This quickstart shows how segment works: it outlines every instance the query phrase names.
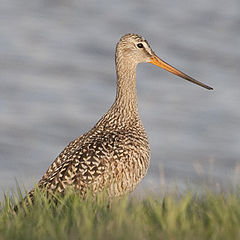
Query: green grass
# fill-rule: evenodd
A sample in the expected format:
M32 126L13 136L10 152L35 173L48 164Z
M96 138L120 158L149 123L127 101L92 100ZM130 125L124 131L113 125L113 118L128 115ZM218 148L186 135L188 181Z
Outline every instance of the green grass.
M53 201L46 198L44 193L38 191L35 196L36 200L35 204L27 207L23 205L16 215L12 209L16 198L5 196L5 198L0 204L0 240L10 239L13 240L22 239L26 240L63 239L95 239L135 239L139 240L144 239L187 239L196 240L213 239L222 240L239 239L240 235L240 190L233 193L220 193L214 194L207 191L198 195L194 194L190 191L180 194L181 193L168 194L164 197L160 198L149 196L140 200L135 197L129 198L124 198L112 201L110 205L104 194L98 195L95 200L89 196L84 200L79 197L76 193L68 193L63 197L55 196L59 199L57 206Z

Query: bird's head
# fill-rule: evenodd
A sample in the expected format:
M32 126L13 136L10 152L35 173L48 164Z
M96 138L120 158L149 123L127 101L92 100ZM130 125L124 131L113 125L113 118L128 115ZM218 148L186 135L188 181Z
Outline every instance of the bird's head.
M212 90L213 88L204 84L204 83L200 82L189 76L178 70L158 57L151 48L147 41L142 37L136 34L125 34L119 41L117 45L116 52L116 61L122 61L126 60L125 64L132 64L136 65L139 63L144 62L151 63L176 75L196 84L209 90Z

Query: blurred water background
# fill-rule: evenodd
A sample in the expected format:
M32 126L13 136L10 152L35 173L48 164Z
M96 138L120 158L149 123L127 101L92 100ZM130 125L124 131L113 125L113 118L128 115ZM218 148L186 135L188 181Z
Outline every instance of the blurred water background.
M0 9L0 189L14 188L15 178L28 188L32 187L34 182L38 181L55 158L70 141L91 128L108 109L114 100L116 79L114 61L115 44L124 33L134 32L144 36L158 55L169 63L197 79L214 87L214 91L208 91L170 74L150 64L140 64L137 70L137 82L140 114L148 134L151 146L151 164L148 174L137 191L148 189L157 190L167 186L183 186L187 183L208 183L214 188L218 186L228 187L237 185L240 179L240 41L240 2L236 0L229 1L217 0L188 1L136 0L131 1L123 0L112 1L106 0L1 0Z

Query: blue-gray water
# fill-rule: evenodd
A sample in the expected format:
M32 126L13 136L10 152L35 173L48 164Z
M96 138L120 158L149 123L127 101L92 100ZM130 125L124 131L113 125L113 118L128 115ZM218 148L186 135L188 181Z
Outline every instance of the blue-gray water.
M217 183L221 185L236 184L240 179L240 68L240 4L239 0L226 1L220 0L186 1L167 1L151 0L147 1L69 0L21 0L1 0L0 11L0 188L6 189L15 185L15 177L29 188L39 179L61 150L73 139L90 129L112 104L115 96L115 81L114 54L115 44L123 34L130 32L138 33L144 36L158 55L171 64L197 79L214 87L214 91L208 91L168 73L150 64L140 64L137 70L137 79L140 114L149 137L152 155L150 169L142 185L148 188L158 188L165 184L173 184L180 185L187 182L206 182Z

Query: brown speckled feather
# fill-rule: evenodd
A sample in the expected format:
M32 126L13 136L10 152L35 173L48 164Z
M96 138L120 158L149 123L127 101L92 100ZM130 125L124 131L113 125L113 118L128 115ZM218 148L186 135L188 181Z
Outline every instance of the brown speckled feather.
M67 187L73 187L79 191L83 196L87 189L91 189L95 192L106 189L110 197L122 195L132 191L142 179L145 175L149 165L150 152L148 140L145 131L138 114L136 84L136 67L139 62L148 62L152 51L147 42L141 37L135 34L127 34L121 38L117 45L115 58L116 62L117 80L117 94L115 102L109 110L90 131L79 137L70 143L59 155L49 168L37 185L41 188L45 188L50 192L64 192ZM138 43L143 43L145 47L143 52L137 46ZM32 199L34 189L28 194Z
M84 195L87 189L93 190L93 193L106 189L110 197L119 196L131 192L142 179L145 175L149 165L150 155L149 143L138 113L136 82L136 68L139 63L144 62L148 62L158 66L187 80L205 88L211 90L212 88L194 79L171 66L156 56L145 39L138 35L134 34L127 34L121 38L117 45L115 57L117 77L117 92L115 101L109 110L90 131L79 137L70 143L59 155L49 168L38 184L40 188L46 188L48 192L64 192L66 188L70 187L75 189ZM34 189L28 195L33 198Z
M67 186L73 186L83 194L89 188L95 192L100 191L107 187L108 194L111 196L118 196L132 191L144 176L149 164L149 147L146 135L139 118L131 121L121 128L117 128L118 123L118 119L112 119L112 124L106 116L100 121L106 122L107 126L102 123L97 124L93 129L86 134L78 138L69 144L63 151L50 167L39 183L39 187L45 187L51 191L58 190L56 191L63 192Z

